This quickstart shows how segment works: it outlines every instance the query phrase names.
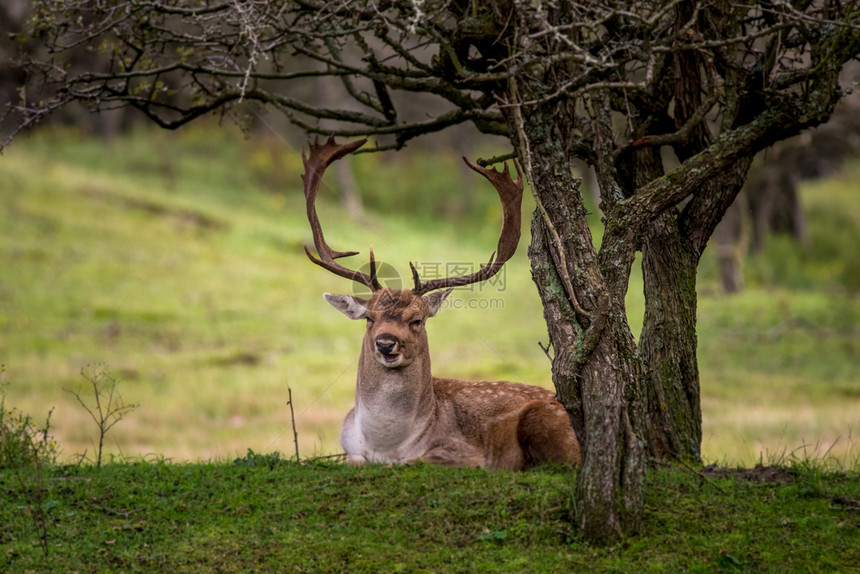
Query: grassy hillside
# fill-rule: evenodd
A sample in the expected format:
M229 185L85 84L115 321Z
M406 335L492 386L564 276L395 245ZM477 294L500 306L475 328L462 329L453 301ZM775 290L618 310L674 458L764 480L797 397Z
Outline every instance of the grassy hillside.
M568 471L547 469L521 473L442 468L430 466L353 468L333 463L298 464L282 462L270 455L249 455L232 463L168 464L158 461L62 468L44 474L38 488L23 488L14 472L0 470L0 568L5 572L464 572L594 572L637 573L690 572L711 573L860 572L860 482L856 474L824 474L814 466L763 469L736 474L711 470L702 475L675 468L650 471L644 521L640 534L610 548L595 548L578 541L571 524L571 479Z
M298 151L276 141L245 139L230 131L210 128L172 133L143 131L108 143L47 132L19 141L0 158L0 352L9 403L38 417L55 406L52 422L65 460L92 449L96 428L67 389L83 389L82 367L100 363L120 380L124 400L141 405L110 432L107 450L129 456L153 454L175 460L230 459L250 448L258 452L293 452L286 387L292 388L302 455L336 453L340 421L351 405L362 326L347 320L322 301L322 292L348 292L350 284L308 263L301 246L310 241L300 186L301 162ZM860 175L860 163L833 180L808 186L803 194L810 207L810 244L802 251L778 240L747 267L748 289L734 298L719 294L709 258L702 264L699 324L706 460L748 464L808 445L850 464L859 457L851 433L860 429L859 274L853 251L860 242L860 210L855 183ZM495 245L500 216L493 190L476 176L464 174L455 157L408 152L395 156L351 157L369 215L353 219L340 205L330 176L318 206L332 246L366 251L371 244L378 257L405 272L408 261L475 264L486 260ZM547 340L540 307L528 270L525 236L499 287L457 291L456 308L444 309L429 327L435 374L475 379L496 378L549 385L549 364L536 342ZM636 272L628 295L631 323L638 334L644 305Z

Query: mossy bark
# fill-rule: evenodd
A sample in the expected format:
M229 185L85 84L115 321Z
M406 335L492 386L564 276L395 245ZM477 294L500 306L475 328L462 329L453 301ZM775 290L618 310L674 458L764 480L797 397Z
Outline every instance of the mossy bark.
M530 156L526 159L538 201L545 207L546 212L536 211L532 224L533 239L529 251L534 279L541 297L553 352L553 377L559 399L567 410L583 451L583 461L577 476L575 518L583 535L590 541L607 544L638 529L644 505L645 479L644 453L639 428L642 422L636 411L641 403L638 389L642 366L626 317L623 295L634 253L633 246L617 246L626 250L612 260L622 273L602 268L586 219L586 210L562 146L556 138L546 137L560 118L539 108L530 110L525 123L531 143Z
M645 299L645 313L643 327L639 340L639 349L645 368L645 378L642 386L645 400L644 409L647 421L644 432L645 443L649 456L665 460L701 461L702 426L700 400L700 384L697 360L697 293L696 289L697 269L702 252L725 211L738 195L751 162L751 156L739 159L705 182L683 209L671 209L658 216L649 226L642 243L642 263Z
M700 461L702 431L699 378L697 355L696 315L697 311L696 277L698 258L689 241L679 231L677 214L673 213L660 216L650 228L642 249L642 262L646 305L643 327L639 341L640 351L646 366L646 407L647 419L646 442L649 454L661 459Z
M652 221L643 237L642 248L642 263L645 299L645 315L638 346L645 366L644 394L647 422L644 433L648 455L659 459L700 462L702 434L700 384L697 357L697 296L696 285L698 262L714 230L741 190L752 159L752 154L735 160L700 184L684 208L671 208ZM684 150L679 149L678 154L686 159Z

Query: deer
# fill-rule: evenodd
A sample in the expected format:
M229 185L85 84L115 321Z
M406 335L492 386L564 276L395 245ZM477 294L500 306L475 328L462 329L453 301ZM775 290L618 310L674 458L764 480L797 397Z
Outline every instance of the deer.
M343 422L340 441L351 467L370 463L411 464L420 462L460 467L479 467L495 470L520 470L540 464L576 465L581 461L580 447L566 411L553 392L545 388L508 381L469 381L432 377L426 321L435 316L455 287L483 282L494 276L515 252L520 236L523 178L515 162L518 178L513 182L506 163L503 171L481 167L463 158L469 167L486 178L496 189L503 207L503 221L497 248L487 264L471 274L422 281L415 266L410 262L414 286L411 290L383 287L379 280L372 247L369 256L369 273L347 268L336 260L359 254L355 251L336 251L327 245L315 207L318 189L327 166L362 147L366 139L338 145L332 136L320 144L318 138L308 144L309 153L301 152L305 171L302 176L308 218L317 255L305 244L305 252L312 262L343 278L370 288L370 298L324 293L325 300L349 319L367 321L358 362L355 403Z

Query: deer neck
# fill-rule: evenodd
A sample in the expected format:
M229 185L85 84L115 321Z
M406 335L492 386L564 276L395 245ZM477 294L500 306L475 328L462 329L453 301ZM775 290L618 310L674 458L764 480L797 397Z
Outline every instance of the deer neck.
M372 352L363 347L359 362L356 398L356 421L365 437L379 448L387 448L401 444L421 435L432 422L436 408L431 376L429 355L426 351L407 366L400 368L389 368L382 365L374 358Z

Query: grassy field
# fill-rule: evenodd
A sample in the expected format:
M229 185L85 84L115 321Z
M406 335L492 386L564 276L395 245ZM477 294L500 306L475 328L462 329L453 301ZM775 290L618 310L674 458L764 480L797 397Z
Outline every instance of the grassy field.
M857 474L823 473L813 464L735 474L706 469L704 474L674 468L650 471L642 532L612 547L594 548L577 539L570 518L572 508L570 472L550 469L519 473L425 466L352 468L334 463L295 464L267 455L248 455L229 463L167 464L157 459L119 464L57 468L35 477L0 469L0 568L5 572L452 572L775 573L860 573L860 481Z
M246 452L294 451L286 387L291 387L302 456L337 453L340 422L351 405L362 325L350 322L322 301L322 292L348 292L350 284L308 263L301 245L311 242L300 189L301 160L296 148L260 137L246 141L232 131L207 128L170 133L145 131L108 142L46 132L18 141L0 157L0 353L8 403L39 418L55 406L52 422L64 461L92 451L97 429L69 391L86 387L80 371L93 363L118 377L124 401L140 405L108 434L107 452L128 457L155 456L175 460L230 460ZM857 192L860 162L832 179L806 185L802 192L810 217L810 243L801 249L777 237L760 257L747 261L747 290L731 298L719 293L712 260L706 256L700 275L699 340L706 461L746 465L796 452L831 457L849 467L860 457L853 434L860 430L860 262L860 199ZM330 243L338 249L374 250L378 257L405 272L408 261L475 264L486 260L495 245L500 215L493 190L477 176L465 175L454 156L407 152L391 157L351 157L369 215L355 219L341 207L330 178L321 194L319 209ZM547 340L540 305L528 271L525 236L516 257L506 266L503 286L457 292L453 308L444 309L429 327L435 375L478 379L506 379L550 386L548 361L536 343ZM631 325L638 334L643 308L640 279L635 274L628 296Z

